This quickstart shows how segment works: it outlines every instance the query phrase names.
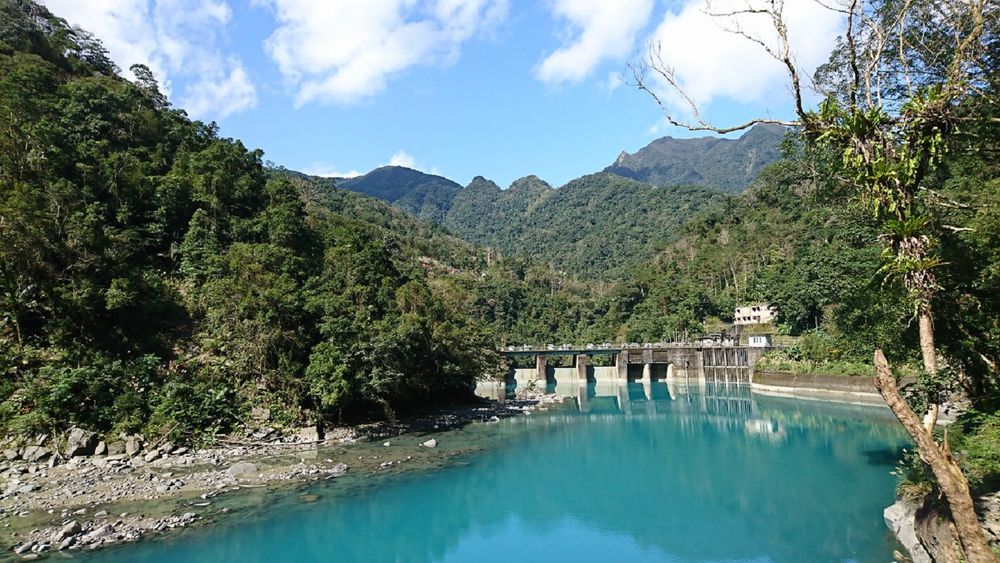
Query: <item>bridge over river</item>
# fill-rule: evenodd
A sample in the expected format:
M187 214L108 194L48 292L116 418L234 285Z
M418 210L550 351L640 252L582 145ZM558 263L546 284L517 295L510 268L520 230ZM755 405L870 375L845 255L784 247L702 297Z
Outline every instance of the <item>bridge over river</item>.
M588 383L671 380L675 378L730 382L748 382L754 365L768 348L737 345L731 342L707 342L689 343L608 344L520 346L507 346L499 351L514 364L508 375L508 383L519 385L575 382ZM549 366L549 359L556 357L572 357L572 367ZM610 365L592 365L591 357L610 357ZM533 358L533 367L516 367L518 360L527 357Z

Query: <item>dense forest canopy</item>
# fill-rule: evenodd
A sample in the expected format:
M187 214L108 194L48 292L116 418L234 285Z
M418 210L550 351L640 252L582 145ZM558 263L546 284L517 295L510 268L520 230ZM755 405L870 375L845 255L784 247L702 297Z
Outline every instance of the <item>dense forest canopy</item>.
M875 221L839 187L836 156L802 146L790 133L781 161L765 167L747 191L738 197L700 186L651 186L604 172L583 177L557 190L530 176L504 191L481 177L454 193L445 213L435 215L440 194L419 192L410 212L442 223L426 222L370 197L337 187L337 182L264 166L262 155L170 106L146 68L136 66L134 83L122 78L98 40L27 0L0 0L0 113L0 187L0 427L9 432L52 432L76 423L104 432L173 432L176 437L196 438L251 422L252 413L267 412L272 424L330 423L359 417L392 415L429 402L467 398L473 379L503 373L496 347L512 343L655 341L730 321L734 306L747 300L773 303L780 312L778 330L804 339L791 353L811 361L868 361L876 344L898 361L913 361L916 332L903 288L884 279ZM950 289L938 296L940 348L983 402L991 395L1000 354L1000 242L996 127L964 131L965 149L952 151L935 173L942 244L949 257L938 272ZM974 110L998 115L995 103Z

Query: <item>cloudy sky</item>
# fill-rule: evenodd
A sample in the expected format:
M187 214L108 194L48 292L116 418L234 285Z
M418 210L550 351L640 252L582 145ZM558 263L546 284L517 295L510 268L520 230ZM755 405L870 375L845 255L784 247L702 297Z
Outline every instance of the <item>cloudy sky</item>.
M100 36L121 69L139 61L153 68L171 102L198 119L218 121L223 133L266 151L266 159L293 169L324 175L352 175L389 163L441 174L464 184L481 174L505 186L518 177L533 173L556 185L610 164L622 149L632 152L662 135L691 136L666 126L653 100L619 79L652 41L662 45L662 52L710 118L724 125L756 114L790 118L789 93L781 66L704 14L704 0L42 0L54 13ZM826 59L842 22L813 0L788 0L786 9L796 60L807 74ZM769 41L765 22L744 20L740 26ZM747 0L714 0L716 10Z

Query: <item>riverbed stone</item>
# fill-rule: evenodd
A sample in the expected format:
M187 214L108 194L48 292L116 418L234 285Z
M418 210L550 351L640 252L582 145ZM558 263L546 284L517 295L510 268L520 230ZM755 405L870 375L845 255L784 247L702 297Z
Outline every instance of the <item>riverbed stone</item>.
M247 462L239 462L234 464L226 470L227 475L230 477L236 478L245 474L256 472L258 469L255 464Z
M69 537L80 533L82 528L79 522L75 520L71 520L64 525L52 538L53 543L58 543Z
M30 551L37 543L33 541L28 541L14 548L14 553L18 555L24 554Z
M95 433L78 427L73 427L68 431L66 442L65 453L67 457L73 457L89 455L93 454L98 441Z
M35 463L43 460L49 456L52 453L50 449L42 446L28 446L23 450L22 458L29 463Z
M136 435L130 435L125 438L124 451L127 456L132 457L134 456L142 450L142 441L140 437Z
M436 440L432 438L422 443L421 446L431 448L436 448L438 444Z
M321 435L317 426L314 425L300 428L297 433L297 440L301 442L315 442L321 440Z
M14 449L4 449L3 453L4 458L11 462L20 458L20 454L18 450Z
M905 499L901 499L884 510L883 516L887 527L891 530L908 552L913 563L932 563L930 556L917 537L915 522L917 507L916 503Z
M97 443L94 450L93 455L98 456L102 456L107 455L108 449L107 443L102 440Z

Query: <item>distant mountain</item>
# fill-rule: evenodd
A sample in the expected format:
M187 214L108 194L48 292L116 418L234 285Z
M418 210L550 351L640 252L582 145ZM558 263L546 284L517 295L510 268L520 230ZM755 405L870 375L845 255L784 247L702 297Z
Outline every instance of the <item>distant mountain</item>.
M502 190L494 183L479 177L458 193L443 225L451 232L468 241L498 248L506 254L543 262L582 279L624 279L634 267L654 257L658 248L678 235L684 222L699 211L728 200L729 196L717 190L693 186L654 186L607 173L596 173L576 179L557 190L532 175L514 182L508 190Z
M731 193L740 193L750 185L764 166L780 159L780 146L787 129L777 125L756 125L737 139L728 139L713 137L678 139L667 137L656 140L633 154L622 152L616 161L603 171L659 186L670 185L697 185L719 189Z
M335 179L336 187L366 194L391 203L401 209L417 216L422 219L441 223L449 209L456 194L462 189L460 185L446 178L399 166L383 166L359 177L344 179Z

